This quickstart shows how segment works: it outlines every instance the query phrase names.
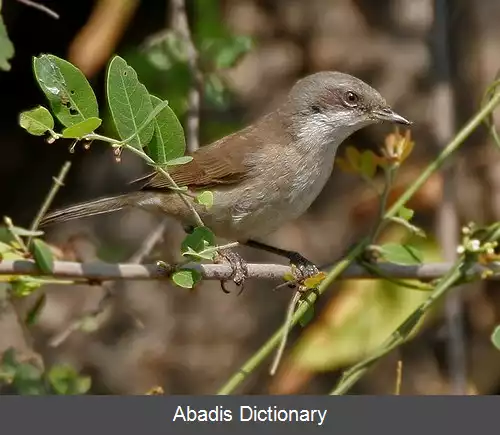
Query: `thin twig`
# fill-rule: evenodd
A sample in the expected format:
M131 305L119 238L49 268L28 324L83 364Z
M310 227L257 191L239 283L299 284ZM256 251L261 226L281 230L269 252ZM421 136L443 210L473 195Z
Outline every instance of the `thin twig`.
M200 216L192 203L180 190L180 188L167 171L160 167L157 167L157 171L161 173L177 191L177 193L191 212L197 225L200 226L205 226ZM142 158L151 165L156 165L156 163L146 154L141 150L139 150L131 146L125 145L126 149L136 154Z
M185 0L171 0L172 27L185 42L187 54L187 62L191 75L192 83L189 90L188 99L189 106L187 118L187 148L189 153L192 153L199 148L199 136L200 116L201 94L200 89L203 83L203 77L198 65L198 53L192 38L187 15Z
M36 231L42 219L50 207L55 197L59 190L64 184L64 180L71 166L71 161L66 161L63 165L57 177L54 177L52 186L43 203L33 221L30 228L32 232ZM29 236L27 242L27 246L31 245L32 236Z
M60 15L46 6L35 2L31 0L16 0L20 3L32 8L37 9L47 14L53 18L55 19L59 19Z
M396 378L395 389L395 395L400 395L401 393L402 377L403 363L401 359L397 362Z
M285 350L286 345L289 334L292 327L292 321L295 308L302 294L298 291L295 291L291 299L288 307L286 316L284 324L285 331L286 331L283 335L280 345L277 351L269 372L271 376L274 376L277 370Z
M164 232L167 226L167 219L163 219L151 233L147 237L141 245L139 249L130 257L129 262L136 264L141 263L151 252L154 248L161 240Z

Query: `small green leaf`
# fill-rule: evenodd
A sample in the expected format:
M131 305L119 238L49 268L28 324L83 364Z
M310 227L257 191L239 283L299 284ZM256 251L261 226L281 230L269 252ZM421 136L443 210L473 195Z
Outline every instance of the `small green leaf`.
M213 249L209 249L198 252L194 251L192 248L188 247L187 251L182 254L183 256L187 256L196 259L209 260L213 260L215 255L215 251Z
M213 206L214 196L213 198L213 193L210 191L203 191L197 195L195 200L197 204L203 205L208 209L209 209Z
M300 318L299 323L302 327L304 327L313 320L315 314L314 305L309 302L306 300L299 300L299 308L304 304L305 304L309 305L306 311L302 317Z
M152 102L149 94L145 86L139 82L136 71L121 57L115 56L111 61L108 67L107 76L107 97L109 106L118 134L122 140L127 139L136 134L128 143L137 149L141 149L147 145L151 140L153 136L155 127L153 121L145 124L153 110Z
M239 35L240 36L235 36L218 41L214 41L214 45L217 46L215 51L217 52L214 58L216 69L225 69L233 67L243 55L247 53L251 50L253 43L251 37ZM211 52L214 48L209 48Z
M360 156L360 162L359 160L360 169L361 173L370 179L373 178L376 172L376 164L373 153L369 150L363 152Z
M414 211L410 209L403 206L398 210L398 216L405 220L406 221L410 221L412 218L414 214Z
M186 164L192 161L194 157L190 156L183 156L181 157L175 158L166 162L165 165L168 166L176 166Z
M10 244L15 240L12 234L7 227L3 226L1 226L0 229L0 241L4 242L5 243Z
M34 305L33 306L28 312L25 317L25 323L29 326L34 325L37 321L42 310L45 305L46 301L46 294L42 293L37 299Z
M36 136L40 136L49 130L52 130L54 127L54 121L52 116L46 108L42 106L39 106L31 110L22 112L19 117L19 122L20 126L26 130L31 134Z
M226 91L226 89L222 80L217 74L213 73L209 74L205 81L204 95L207 101L218 107L225 107L228 101L228 97Z
M499 350L500 350L500 325L497 325L493 331L491 335L491 340L494 346Z
M0 370L2 374L2 378L7 380L11 383L15 375L16 369L19 363L16 358L15 348L11 347L4 351L1 359Z
M403 245L395 243L388 243L379 247L380 253L385 260L391 263L402 265L412 265L421 264L423 260L421 251L414 247L409 245Z
M8 252L14 251L14 249L11 245L0 241L0 254L2 254Z
M313 289L318 287L322 281L326 278L326 274L324 272L320 272L315 275L307 278L304 281L304 286L309 289Z
M188 252L189 248L196 252L200 252L204 250L209 247L214 246L215 242L215 236L211 230L206 227L196 227L191 233L187 235L182 243L181 248L182 252L184 253Z
M49 246L43 240L39 239L34 239L30 247L31 252L37 265L43 273L49 274L53 272L54 264L54 258Z
M91 388L91 379L87 376L80 376L74 368L68 365L58 365L51 368L48 374L48 378L51 385L55 392L59 395L76 395L85 394Z
M198 271L191 269L185 269L176 272L172 274L172 279L175 284L180 287L187 288L192 288L202 279L201 275Z
M173 159L176 159L184 155L186 146L184 131L180 122L171 108L168 105L159 112L154 119L154 135L147 147L148 155L159 165L165 165ZM149 95L154 109L163 101L159 97Z
M283 277L284 280L288 282L291 282L296 280L295 276L291 273L285 273L285 275Z
M12 294L16 297L25 297L30 295L39 288L43 283L42 281L36 278L28 276L22 276L12 280L10 282Z
M30 363L20 363L17 367L13 381L13 385L20 395L44 395L46 392L43 383L41 369Z
M100 118L92 117L69 127L63 130L62 133L63 138L72 138L79 139L88 134L93 132L101 125L102 121Z
M72 64L54 55L42 55L33 59L33 69L38 83L48 100L53 113L66 128L79 123L89 118L98 117L98 104L94 93L89 83L82 72Z
M0 14L0 69L8 72L11 68L9 61L14 55L14 46L9 38L5 24L4 24L2 16Z

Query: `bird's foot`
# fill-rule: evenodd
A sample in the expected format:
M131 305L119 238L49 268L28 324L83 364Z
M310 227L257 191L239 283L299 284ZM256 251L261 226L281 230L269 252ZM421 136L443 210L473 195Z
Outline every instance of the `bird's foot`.
M300 292L304 288L303 284L305 280L311 277L318 275L320 271L316 265L303 256L297 252L289 252L289 259L291 264L292 272L295 281L289 284L291 288L295 287L298 283L298 288Z
M246 261L237 253L229 249L221 249L216 253L215 260L216 263L229 263L232 269L232 273L231 278L234 283L240 288L238 295L242 293L244 289L244 284L248 276L248 270ZM220 281L222 290L226 293L231 293L226 287L227 280Z

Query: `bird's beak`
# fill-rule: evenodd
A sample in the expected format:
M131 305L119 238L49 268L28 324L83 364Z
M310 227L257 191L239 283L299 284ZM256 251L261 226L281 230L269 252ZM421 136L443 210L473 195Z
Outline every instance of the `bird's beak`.
M373 110L373 114L378 120L385 121L407 125L411 125L413 123L395 112L391 108L387 107L385 108Z

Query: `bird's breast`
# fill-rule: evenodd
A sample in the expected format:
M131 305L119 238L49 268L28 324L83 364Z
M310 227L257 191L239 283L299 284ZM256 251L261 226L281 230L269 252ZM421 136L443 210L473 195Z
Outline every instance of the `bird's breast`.
M249 179L237 186L215 194L213 215L219 221L213 222L214 230L220 226L220 232L226 232L221 236L239 240L251 238L257 238L275 231L285 223L298 217L306 211L321 191L329 178L333 167L334 152L327 150L320 150L305 154L296 149L291 148L275 156L265 156L260 164L255 165L256 170Z

